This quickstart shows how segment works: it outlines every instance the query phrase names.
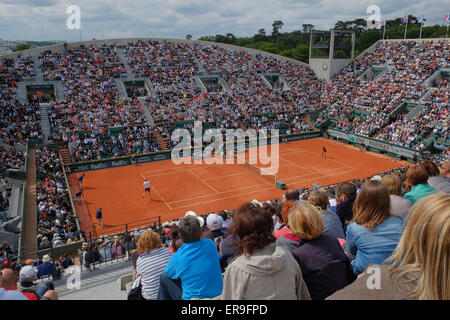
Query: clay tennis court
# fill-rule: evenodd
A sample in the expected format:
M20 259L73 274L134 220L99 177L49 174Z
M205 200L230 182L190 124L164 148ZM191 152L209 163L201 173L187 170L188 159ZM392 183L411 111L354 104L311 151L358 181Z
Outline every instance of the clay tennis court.
M95 217L97 209L101 206L103 213L103 221L105 228L161 215L161 222L184 216L187 210L192 210L199 214L235 208L244 202L254 199L261 201L278 198L285 192L277 188L269 179L239 164L186 164L176 165L170 160L165 160L140 164L85 172L83 197L81 203L75 205L85 231L91 227L102 233ZM361 152L355 147L323 138L317 138L283 144L279 144L279 169L276 180L285 182L287 188L312 187L313 184L328 185L354 179L367 177L377 173L408 165L408 162L396 161L373 152ZM69 176L72 196L79 190L77 179L82 173L74 173ZM143 177L152 181L151 190L153 200L149 199L148 192L143 199ZM322 146L327 148L327 159L322 158Z

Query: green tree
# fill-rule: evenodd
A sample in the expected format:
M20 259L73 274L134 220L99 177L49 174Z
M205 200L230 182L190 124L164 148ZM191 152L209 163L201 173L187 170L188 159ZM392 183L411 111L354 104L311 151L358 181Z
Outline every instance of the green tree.
M302 24L303 32L303 33L307 33L308 34L313 30L314 26L315 25L309 24Z
M356 56L356 51L361 52L369 47L377 41L377 40L382 39L382 32L380 32L380 30L373 29L371 29L364 32L356 39L355 44L355 58Z
M280 33L280 31L284 24L281 20L277 20L273 22L272 27L273 27L272 36L276 43L278 48L278 44Z
M259 29L257 34L255 34L253 38L254 42L260 42L267 41L267 38L265 29L261 28L263 29Z
M201 36L199 39L199 40L204 41L208 41L213 42L215 41L215 37L213 36Z
M226 43L232 44L236 41L236 37L235 35L231 33L227 33L226 36L225 36L228 42Z
M268 52L273 53L278 53L279 51L276 45L272 43L268 42L262 42L264 43L259 43L259 45L255 48L259 50Z
M187 40L191 40L192 39L192 35L188 34L187 34L185 38Z
M25 50L30 49L30 46L28 44L24 43L20 43L13 51L15 51L16 52Z
M293 57L291 58L307 63L309 63L309 44L300 44L293 49Z

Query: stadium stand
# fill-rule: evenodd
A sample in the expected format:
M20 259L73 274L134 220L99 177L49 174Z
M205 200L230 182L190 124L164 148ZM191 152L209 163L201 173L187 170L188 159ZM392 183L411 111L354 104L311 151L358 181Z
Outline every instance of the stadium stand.
M25 279L44 284L46 279L56 282L71 276L71 265L79 266L85 274L108 262L116 261L120 276L131 271L119 286L129 289L125 282L136 281L142 255L157 252L169 260L158 266L157 277L145 295L154 299L159 288L171 281L170 260L188 256L190 248L203 261L213 261L224 275L223 282L210 278L213 294L206 288L197 296L184 286L186 296L196 299L250 298L255 299L323 299L340 295L353 288L351 283L369 264L367 256L377 256L371 263L380 264L387 258L397 259L416 236L402 223L419 224L420 211L435 220L431 203L448 219L449 195L438 192L428 184L429 174L420 164L348 182L358 191L352 207L342 185L316 186L314 190L300 189L294 205L296 219L304 219L311 227L307 232L288 218L284 221L278 217L286 204L283 199L254 199L241 207L196 215L200 226L200 237L189 238L180 232L188 218L164 222L161 226L150 225L134 230L125 230L87 241L71 202L64 166L68 164L170 150L176 143L170 137L175 128L193 129L192 121L201 120L205 128L279 129L282 134L314 131L316 124L331 123L329 127L421 151L436 143L449 146L448 113L448 78L439 77L439 71L449 66L449 45L446 39L419 41L381 41L356 59L329 82L319 81L307 65L273 55L231 46L203 42L156 39L128 39L120 41L97 41L56 46L30 51L32 55L13 54L0 59L0 114L1 216L10 225L2 227L10 233L18 231L23 185L11 185L7 178L8 170L26 171L26 159L23 146L30 142L36 154L37 251L31 262L18 257L19 246L12 237L3 243L0 254L3 269L16 269ZM379 180L392 175L398 177L402 183L398 197L415 200L405 217L394 217L390 214L392 194ZM65 99L55 99L56 93L38 95L30 91L23 95L24 81L43 82L60 81ZM346 238L323 235L323 223L320 217L324 214L337 216L344 223L341 231ZM271 261L273 267L256 280L239 272L237 264L260 267L259 255ZM449 299L447 291L427 291L429 283L408 290L406 298ZM438 177L442 188L447 186L450 172L447 147L435 159L442 172ZM244 216L253 215L261 220L256 232L242 222L238 228L231 228L234 214L239 211ZM328 195L328 206L317 209L308 204L309 193L318 189ZM162 242L143 251L140 235L143 230L154 231ZM261 293L262 284L269 278L290 285L270 288L272 293ZM281 242L289 243L293 256L281 250L273 234L282 229ZM332 253L335 258L321 261L305 249L309 247L322 253ZM416 260L391 268L392 272L410 271ZM437 223L436 237L449 232L447 223ZM227 260L242 253L252 256L249 261ZM130 87L125 83L131 79L142 81L143 87ZM442 288L448 279L442 278L431 285ZM419 273L433 273L433 266L425 265ZM383 198L378 203L368 203L367 196ZM210 256L197 249L203 246L215 252ZM309 118L312 113L319 114L315 124ZM309 264L302 263L302 257L312 258ZM249 284L244 291L239 279ZM392 233L393 220L400 221ZM387 296L395 295L395 284ZM424 226L423 235L431 233ZM170 292L177 297L183 292ZM223 295L216 289L223 286ZM408 102L419 107L411 109Z

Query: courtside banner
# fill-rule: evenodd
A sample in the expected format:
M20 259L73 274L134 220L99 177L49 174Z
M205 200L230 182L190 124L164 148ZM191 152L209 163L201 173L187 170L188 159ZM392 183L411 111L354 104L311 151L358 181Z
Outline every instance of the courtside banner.
M362 145L363 144L368 147L376 149L380 151L384 151L401 156L412 159L415 154L419 155L418 151L408 148L392 144L382 141L373 139L356 134L352 134L337 130L333 129L329 129L327 133L331 136L341 139L354 143Z
M86 171L97 170L116 167L122 166L131 165L131 159L129 156L128 158L110 159L106 159L102 161L98 161L90 163L80 164L82 165L75 164L69 165L72 172L79 172ZM155 161L168 160L172 157L169 151L165 153L156 154L152 155L152 154L140 156L135 156L136 163L143 163Z

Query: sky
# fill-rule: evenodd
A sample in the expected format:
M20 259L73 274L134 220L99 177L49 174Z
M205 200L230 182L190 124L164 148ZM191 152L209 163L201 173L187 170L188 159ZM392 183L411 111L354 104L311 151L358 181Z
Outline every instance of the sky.
M30 40L37 41L52 40L75 41L97 39L105 39L135 37L175 38L184 39L187 34L191 34L193 39L197 39L201 36L231 33L239 37L253 36L261 28L265 29L267 34L271 34L273 21L281 20L284 24L280 32L289 32L302 29L302 24L312 24L316 30L330 30L338 20L346 21L358 18L368 19L367 7L377 5L380 9L380 20L388 20L410 14L416 16L424 15L426 20L425 25L443 24L444 17L450 10L449 0L378 0L240 0L94 0L0 0L0 38L7 40ZM70 30L66 23L72 13L67 13L67 8L73 4L80 8L80 30Z

